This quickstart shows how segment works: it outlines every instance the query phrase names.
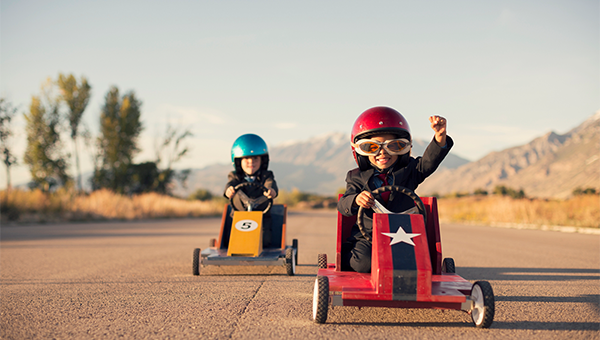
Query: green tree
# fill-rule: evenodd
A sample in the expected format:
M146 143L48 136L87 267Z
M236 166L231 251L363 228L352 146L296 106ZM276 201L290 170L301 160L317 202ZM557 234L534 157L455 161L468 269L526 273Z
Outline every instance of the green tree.
M100 120L100 135L97 141L98 154L96 156L93 184L93 189L108 188L119 193L124 193L126 188L131 164L134 156L140 150L137 146L137 139L143 128L140 118L141 102L136 98L135 93L131 91L120 97L118 88L114 85L105 96L105 103L102 109Z
M181 132L179 128L173 128L167 124L166 136L160 141L160 146L156 146L156 161L130 165L127 174L127 183L124 187L124 192L132 194L147 192L157 192L163 194L170 194L170 185L173 179L179 180L185 188L185 183L190 172L189 168L178 172L172 169L172 165L186 155L190 148L183 144L184 139L192 135L190 131L186 130ZM158 167L161 163L165 163L162 169Z
M160 166L160 165L164 164L158 175L156 191L160 193L167 194L169 193L169 185L174 178L177 178L184 186L190 171L189 169L184 170L177 174L172 168L173 164L179 161L189 153L190 149L185 143L185 139L194 136L189 129L182 130L178 127L172 127L169 123L167 125L165 136L163 140L159 142L155 148L156 156L156 164Z
M126 189L127 192L136 194L139 193L155 191L158 185L159 171L157 167L155 162L147 162L143 163L137 164L132 164L129 169L129 175L128 173L129 180Z
M29 112L24 114L26 122L27 141L27 145L24 157L24 162L29 166L33 183L38 187L45 191L49 191L53 186L58 184L65 185L69 184L70 179L67 173L67 164L66 159L62 152L60 137L60 124L59 105L50 94L49 81L43 88L45 96L43 94L44 102L40 97L32 96Z
M7 190L10 190L11 186L10 167L17 163L17 159L11 150L10 139L13 135L13 131L11 128L11 122L17 112L17 108L14 108L11 103L4 98L0 98L0 152L2 155L2 160L5 166L7 183Z
M73 74L67 75L59 74L57 83L60 89L60 99L67 105L69 110L67 114L70 130L70 135L74 150L77 175L77 181L78 189L82 191L81 175L77 139L80 135L79 128L82 116L89 102L91 94L91 87L88 83L86 78L82 77L79 85Z

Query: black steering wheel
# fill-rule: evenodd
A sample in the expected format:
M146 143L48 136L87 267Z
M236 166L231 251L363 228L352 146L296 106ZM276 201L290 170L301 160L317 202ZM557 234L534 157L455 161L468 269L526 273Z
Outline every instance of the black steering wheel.
M412 190L408 188L400 186L392 185L387 186L383 186L371 192L376 199L382 193L388 191L398 192L407 196L413 200L416 206L418 213L422 215L424 220L424 224L427 225L427 215L424 204L417 194ZM357 224L363 236L370 242L372 241L372 237L365 231L364 224L364 220L365 208L359 207L357 215ZM408 210L400 213L412 213L414 207Z
M253 211L258 207L266 202L267 204L266 208L263 209L263 214L267 213L271 208L273 203L273 199L263 195L263 193L269 190L260 183L252 182L244 182L239 184L234 187L234 194L230 198L230 204L234 210L239 211ZM241 189L247 187L255 187L261 189L261 195L257 197L248 197ZM234 198L238 194L240 197L239 201L235 201Z

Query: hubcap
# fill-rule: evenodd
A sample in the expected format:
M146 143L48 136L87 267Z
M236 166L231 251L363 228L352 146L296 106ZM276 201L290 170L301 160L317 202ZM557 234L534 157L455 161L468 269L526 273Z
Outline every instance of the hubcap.
M480 325L483 321L484 315L484 308L485 310L483 293L479 285L475 284L472 289L471 296L474 302L473 310L471 311L471 315L473 320L476 325Z

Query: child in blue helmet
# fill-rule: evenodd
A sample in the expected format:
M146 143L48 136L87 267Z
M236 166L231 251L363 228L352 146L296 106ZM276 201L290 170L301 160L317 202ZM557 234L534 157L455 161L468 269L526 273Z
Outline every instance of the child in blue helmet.
M241 189L244 193L250 197L256 197L263 195L273 200L278 194L278 190L273 172L268 170L269 158L267 145L262 138L254 134L244 134L236 139L231 150L231 158L235 170L228 174L228 181L225 187L224 196L229 199L234 195L236 186L244 182L255 182L265 187L268 191L262 192L258 187L245 187ZM270 212L263 214L263 248L267 248L271 246L271 219ZM261 209L260 205L257 209Z

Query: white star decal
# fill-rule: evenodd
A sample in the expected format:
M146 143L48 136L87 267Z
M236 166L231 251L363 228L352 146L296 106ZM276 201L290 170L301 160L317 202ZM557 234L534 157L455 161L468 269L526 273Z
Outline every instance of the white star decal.
M396 233L381 233L384 235L392 238L391 243L390 241L390 246L395 244L398 243L404 242L413 246L415 246L415 244L412 240L412 238L420 235L421 234L406 233L400 225Z

